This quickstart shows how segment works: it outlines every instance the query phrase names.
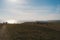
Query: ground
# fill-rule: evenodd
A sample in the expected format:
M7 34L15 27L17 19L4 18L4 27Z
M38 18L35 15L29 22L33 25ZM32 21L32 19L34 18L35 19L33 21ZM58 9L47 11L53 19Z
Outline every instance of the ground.
M0 24L0 40L60 40L60 23L39 23L33 22L35 23L31 22L33 23L28 22L27 23L17 24Z

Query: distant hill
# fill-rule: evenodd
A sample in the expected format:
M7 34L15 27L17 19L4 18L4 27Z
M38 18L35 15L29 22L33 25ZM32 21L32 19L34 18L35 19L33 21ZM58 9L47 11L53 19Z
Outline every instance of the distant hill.
M60 20L49 20L49 22L60 22Z

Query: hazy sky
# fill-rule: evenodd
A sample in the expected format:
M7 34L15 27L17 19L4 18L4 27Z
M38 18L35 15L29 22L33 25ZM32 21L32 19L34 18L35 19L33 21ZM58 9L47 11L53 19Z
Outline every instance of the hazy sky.
M15 19L18 20L33 20L31 21L38 20L60 20L60 0L0 0L0 19L3 20Z

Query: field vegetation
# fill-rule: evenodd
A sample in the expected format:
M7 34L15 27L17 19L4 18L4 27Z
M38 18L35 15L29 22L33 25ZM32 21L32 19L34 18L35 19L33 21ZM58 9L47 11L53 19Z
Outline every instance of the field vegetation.
M3 30L5 32L1 34L1 32L0 35L2 35L2 36L0 36L0 38L1 40L60 40L60 23L59 23L58 22L56 23L56 22L26 22L21 24L0 24L0 32L2 30L2 27L4 27L5 26L6 27L5 30ZM3 25L5 25L3 26ZM4 35L3 35L4 34Z

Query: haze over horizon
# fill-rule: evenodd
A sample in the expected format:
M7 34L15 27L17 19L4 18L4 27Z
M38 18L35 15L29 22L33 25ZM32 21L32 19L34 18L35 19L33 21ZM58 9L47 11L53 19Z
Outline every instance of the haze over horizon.
M60 20L60 0L0 0L0 18L3 22L4 21L11 19L14 20L14 19L18 21L21 20L35 21L36 20Z

